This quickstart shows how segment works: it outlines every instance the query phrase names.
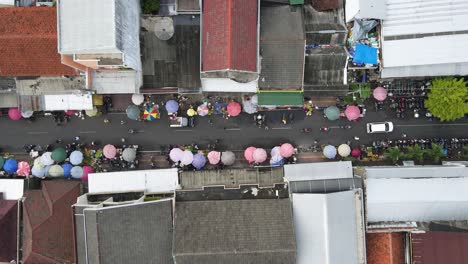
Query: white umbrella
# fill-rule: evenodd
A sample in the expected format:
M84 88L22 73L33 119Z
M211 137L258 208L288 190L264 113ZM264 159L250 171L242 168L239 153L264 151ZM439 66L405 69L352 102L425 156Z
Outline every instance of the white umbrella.
M36 177L44 177L45 175L45 168L43 167L37 166L33 166L31 170L31 174Z
M26 111L22 111L21 114L23 118L30 118L33 114L35 112L31 111L28 111L28 110Z
M122 157L125 161L130 162L134 161L136 157L136 150L133 148L127 148L123 150Z
M345 144L341 144L340 146L339 144L338 150L338 154L343 157L346 157L350 155L351 151L351 149L349 145Z
M52 165L54 162L51 156L53 154L50 152L47 152L43 153L41 157L41 161L44 166Z
M182 157L180 162L181 162L182 165L188 165L192 163L193 159L193 153L191 151L187 150L185 150Z
M73 151L70 155L69 160L70 158L70 163L73 165L78 165L82 163L83 161L83 153L79 151Z
M82 167L78 166L74 166L71 170L70 175L71 173L72 178L74 178L78 179L82 178L83 174L83 170Z
M235 154L231 151L224 151L226 152L222 152L221 157L221 161L224 165L229 166L234 164L235 162Z
M64 175L64 169L59 165L52 165L54 166L50 167L48 174L52 177L60 177Z
M141 94L133 94L131 99L134 104L137 105L141 105L144 101L144 96Z

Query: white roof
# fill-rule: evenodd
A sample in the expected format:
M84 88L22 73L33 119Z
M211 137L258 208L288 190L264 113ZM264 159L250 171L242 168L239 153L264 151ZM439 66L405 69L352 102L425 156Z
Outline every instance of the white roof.
M92 98L92 94L62 94L60 95L44 95L44 110L47 111L73 110L88 110L93 109Z
M293 212L293 217L295 229L297 248L297 264L305 264L314 263L331 264L346 263L350 264L359 263L365 263L364 229L362 215L362 203L358 202L361 196L361 190L354 190L352 191L340 192L328 194L292 194Z
M290 164L284 166L284 174L285 178L289 181L295 181L318 180L332 179L345 178L353 178L353 172L352 165L351 161L340 161L338 162L322 162L312 163Z
M125 70L111 70L113 71L107 70L103 71L92 71L91 76L92 79L91 82L92 89L96 91L96 93L101 94L129 94L138 92L142 82L142 75L141 71Z
M24 189L24 180L20 179L0 179L0 193L3 193L3 198L6 200L17 200L23 197Z
M367 179L372 178L425 178L442 177L446 178L451 177L468 177L468 167L462 166L408 166L398 167L394 166L388 167L382 166L384 167L365 167L365 176Z
M366 180L367 221L371 222L392 221L437 221L468 220L468 178L464 177L462 178L426 178L408 179L396 178L388 179L372 178Z
M0 5L5 5L14 6L15 4L15 0L0 0Z
M346 22L349 22L355 18L360 19L384 19L386 16L386 11L387 9L385 0L346 0L345 6Z
M93 173L89 174L88 179L89 193L112 193L136 191L142 191L146 193L167 193L175 191L179 183L178 178L178 172L176 168L170 169L144 170L115 172L99 173Z
M245 92L256 93L257 91L258 79L247 83L240 83L232 80L228 78L202 78L201 80L203 92Z

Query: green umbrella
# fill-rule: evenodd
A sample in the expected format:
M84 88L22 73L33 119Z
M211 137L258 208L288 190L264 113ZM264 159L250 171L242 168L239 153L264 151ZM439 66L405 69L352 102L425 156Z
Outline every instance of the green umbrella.
M59 162L63 162L67 157L66 150L64 149L65 148L59 147L54 150L53 151L51 156L53 161Z
M2 157L0 157L0 170L3 166L4 162L4 158Z
M335 106L330 106L325 109L324 113L327 118L332 121L335 120L339 119L340 114L340 110Z

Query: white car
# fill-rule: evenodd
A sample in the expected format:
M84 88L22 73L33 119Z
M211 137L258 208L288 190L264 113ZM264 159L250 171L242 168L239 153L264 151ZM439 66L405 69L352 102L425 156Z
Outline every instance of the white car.
M388 133L393 131L394 127L394 126L392 122L380 122L376 123L367 123L367 133Z

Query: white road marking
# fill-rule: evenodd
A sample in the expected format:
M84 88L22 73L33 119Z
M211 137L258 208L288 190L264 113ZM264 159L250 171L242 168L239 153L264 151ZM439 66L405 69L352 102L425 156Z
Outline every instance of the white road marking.
M140 153L161 153L161 151L159 150L148 150L144 151L137 151Z
M29 134L47 134L50 132L26 132Z
M191 132L194 130L174 130L177 132Z
M126 115L126 112L108 112L107 115Z
M274 127L276 128L272 128L270 129L279 130L283 130L292 129L292 127Z
M235 131L239 131L242 129L238 128L228 128L224 130Z
M423 127L440 126L468 126L468 123L461 123L459 124L422 124L404 125L394 125L397 127Z
M98 133L95 131L79 131L79 133L84 134L89 134Z

